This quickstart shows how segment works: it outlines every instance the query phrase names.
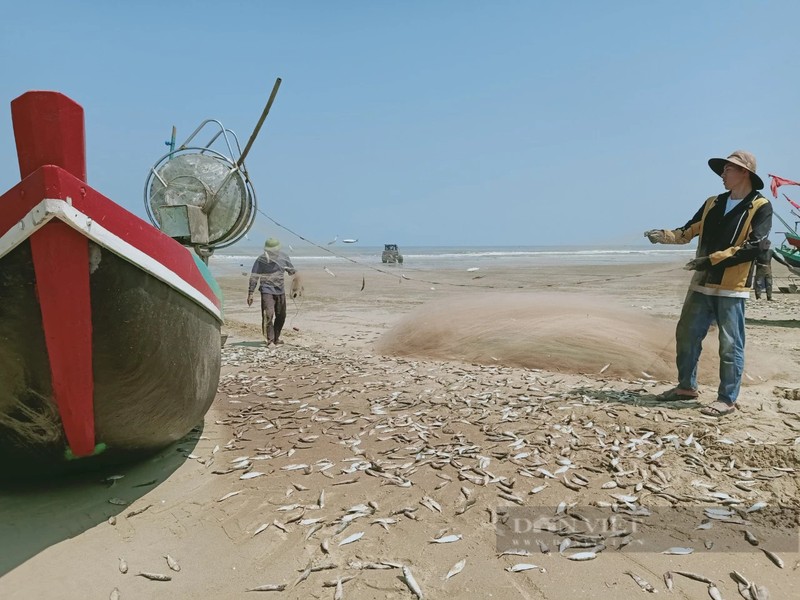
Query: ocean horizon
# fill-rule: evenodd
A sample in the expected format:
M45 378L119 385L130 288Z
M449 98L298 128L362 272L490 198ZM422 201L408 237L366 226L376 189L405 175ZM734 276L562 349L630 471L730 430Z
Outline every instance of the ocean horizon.
M496 266L511 267L532 266L640 264L645 263L668 263L693 258L695 251L694 246L651 247L643 246L564 246L399 246L404 261L401 267L405 269L460 269ZM384 264L381 260L382 246L366 246L337 244L326 247L317 247L305 244L296 246L285 244L281 247L297 265L318 266L341 263L353 263L375 266ZM237 245L237 247L218 250L211 258L210 266L224 269L233 267L250 269L254 260L264 249L259 245Z

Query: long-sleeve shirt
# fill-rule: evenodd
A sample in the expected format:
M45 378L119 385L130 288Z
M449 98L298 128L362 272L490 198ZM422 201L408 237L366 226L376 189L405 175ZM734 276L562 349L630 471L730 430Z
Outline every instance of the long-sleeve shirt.
M748 297L753 280L754 262L768 240L772 219L772 207L769 201L754 190L730 210L726 212L730 192L708 198L692 219L681 228L665 231L666 243L684 244L699 235L697 257L709 257L711 265L705 270L695 272L690 289L708 295L736 297Z
M285 293L284 286L284 272L294 275L296 271L289 258L285 253L279 251L277 252L266 252L257 258L252 268L249 283L249 288L248 293L252 294L258 285L262 294L267 294L280 295Z

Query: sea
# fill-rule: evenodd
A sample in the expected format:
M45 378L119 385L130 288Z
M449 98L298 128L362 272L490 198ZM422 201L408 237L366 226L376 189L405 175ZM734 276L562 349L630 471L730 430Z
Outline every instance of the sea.
M390 267L401 267L405 270L449 270L482 269L493 267L515 268L520 267L636 264L649 263L673 263L677 261L687 261L694 257L695 251L693 245L676 247L626 246L497 246L475 247L453 246L400 246L400 252L403 257L403 265L384 265ZM384 266L380 258L384 247L337 243L328 246L284 245L281 249L287 253L298 269L331 267L346 263L376 267ZM255 259L263 250L261 246L237 246L218 250L211 258L209 265L213 271L220 274L244 269L249 271Z

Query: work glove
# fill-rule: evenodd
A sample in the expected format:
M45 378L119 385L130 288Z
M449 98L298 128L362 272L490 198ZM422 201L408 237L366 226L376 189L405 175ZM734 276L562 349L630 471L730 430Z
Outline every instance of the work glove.
M706 270L712 266L711 262L709 257L699 257L690 261L684 266L684 270L692 270L699 271Z
M644 232L644 236L648 238L651 243L665 243L666 237L665 231L660 229L652 229Z

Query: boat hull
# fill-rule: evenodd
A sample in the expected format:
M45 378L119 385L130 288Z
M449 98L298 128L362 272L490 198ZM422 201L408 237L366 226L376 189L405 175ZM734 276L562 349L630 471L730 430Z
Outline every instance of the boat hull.
M31 246L26 241L0 259L0 399L0 466L5 472L71 469L72 464L83 467L102 462L117 461L151 452L181 438L200 422L215 396L220 370L220 321L199 305L156 278L108 250L90 242L90 286L92 333L92 360L95 439L103 450L95 456L70 461L58 408L52 398L51 372L37 293Z

